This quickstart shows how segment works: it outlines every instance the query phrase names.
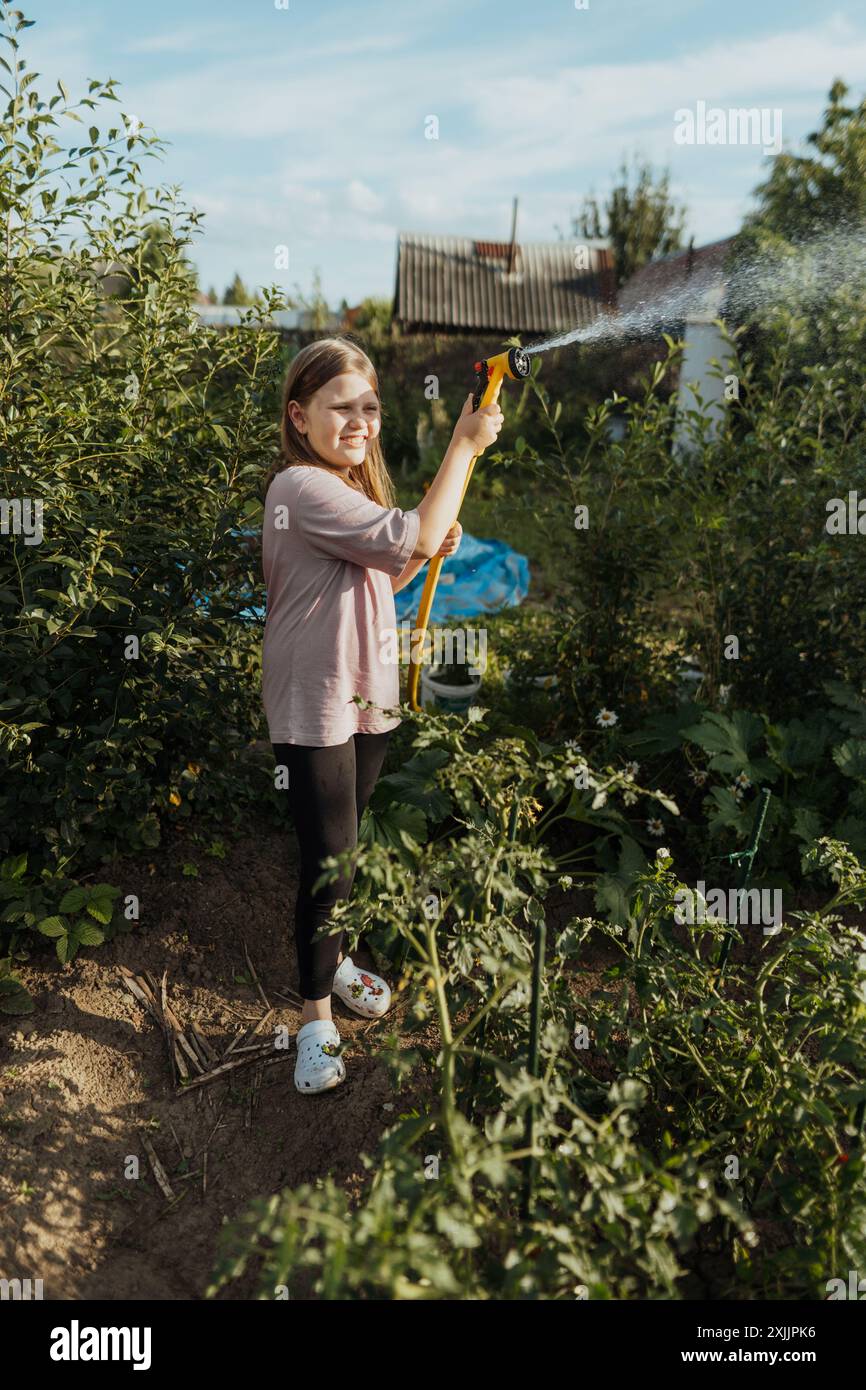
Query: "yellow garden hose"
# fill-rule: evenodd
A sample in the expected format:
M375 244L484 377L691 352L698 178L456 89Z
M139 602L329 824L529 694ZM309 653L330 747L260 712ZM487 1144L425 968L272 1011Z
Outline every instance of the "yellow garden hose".
M513 348L505 352L475 364L476 386L473 398L473 412L497 401L503 380L507 376L513 379L522 379L530 374L530 358L523 349ZM436 556L430 561L419 607L418 615L410 646L410 661L408 677L408 699L413 711L421 710L418 694L427 628L444 557ZM475 454L470 462L458 509L458 515L467 491L477 457Z

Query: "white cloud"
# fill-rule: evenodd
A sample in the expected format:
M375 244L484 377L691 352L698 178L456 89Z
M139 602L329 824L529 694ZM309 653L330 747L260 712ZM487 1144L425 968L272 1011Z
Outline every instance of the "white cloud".
M800 133L816 127L833 77L842 75L858 97L866 81L866 27L818 11L812 23L778 32L690 38L687 15L678 26L679 51L644 60L609 60L610 40L585 22L591 15L562 12L520 35L492 28L481 45L454 35L464 11L456 0L438 0L399 22L372 1L353 9L352 23L326 27L320 39L309 17L288 27L281 21L180 28L134 40L125 49L142 55L183 54L184 72L171 73L158 59L135 67L160 73L121 84L121 104L170 142L170 167L195 158L188 200L208 213L204 238L243 258L252 238L251 253L266 260L274 243L309 249L312 258L337 256L353 279L363 259L347 245L366 243L365 274L373 257L390 280L398 228L507 238L513 194L520 197L518 236L525 240L551 240L556 224L565 232L586 191L605 194L623 155L638 150L658 166L670 164L675 194L690 207L690 229L699 244L735 230L766 167L760 146L696 148L674 145L674 112L701 99L710 105L782 107L785 143L796 148ZM37 68L67 75L64 48L80 63L84 41L81 34L49 29ZM638 54L647 11L642 0L626 6L627 32L617 51ZM424 119L431 112L440 116L440 140L424 139ZM276 36L263 47L262 32Z
M361 213L366 214L380 211L384 204L384 200L360 180L355 179L350 182L347 191L347 200L351 208Z

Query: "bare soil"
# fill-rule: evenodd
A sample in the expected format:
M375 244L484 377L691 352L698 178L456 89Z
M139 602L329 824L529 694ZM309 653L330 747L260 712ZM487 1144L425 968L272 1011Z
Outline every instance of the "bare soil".
M142 918L134 930L62 967L55 957L41 954L19 974L36 999L36 1012L25 1018L0 1018L0 1277L42 1279L45 1299L202 1299L213 1269L218 1231L253 1198L329 1174L356 1195L367 1177L359 1155L374 1152L381 1133L411 1101L393 1094L386 1068L376 1056L376 1031L396 1026L405 1005L398 999L388 1019L371 1023L334 1004L334 1017L346 1047L347 1080L333 1091L313 1098L294 1091L294 1046L266 1065L257 1063L187 1093L176 1091L162 1030L122 985L118 965L167 977L169 999L182 1024L195 1023L218 1053L265 1010L256 990L245 982L244 939L265 995L293 1036L299 1025L299 1011L276 992L298 988L291 925L298 876L292 833L254 825L248 835L227 846L225 859L209 858L182 828L152 856L157 862L126 860L100 876L139 896ZM148 1162L141 1133L148 1135L177 1199L172 1203L160 1192ZM227 1299L256 1296L249 1277L221 1294ZM125 1176L130 1155L139 1158L140 1177ZM198 877L183 875L187 863L197 865ZM371 966L363 949L353 957Z

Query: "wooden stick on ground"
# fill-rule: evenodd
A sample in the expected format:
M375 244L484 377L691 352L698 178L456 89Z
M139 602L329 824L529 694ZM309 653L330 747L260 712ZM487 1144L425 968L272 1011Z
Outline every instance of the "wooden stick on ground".
M269 1042L264 1042L260 1050L250 1052L238 1059L223 1063L204 1075L192 1078L184 1084L178 1085L178 1094L185 1094L196 1088L210 1083L241 1067L256 1063L268 1064L284 1060L280 1055L272 1055L274 1051L273 1045Z
M275 1012L273 1008L268 1008L267 1012L258 1019L253 1026L243 1034L237 1034L226 1049L220 1060L226 1060L231 1054L251 1041L273 1017Z
M303 1001L301 997L292 990L284 991L274 990L273 992L279 997L287 1000L300 1009L303 1005Z
M262 1001L266 1009L270 1009L271 1007L268 999L264 992L255 970L245 940L243 944L244 953L248 968L252 976L255 986Z
M175 1196L166 1173L146 1133L142 1130L140 1134L143 1145L156 1181L167 1201L175 1201Z

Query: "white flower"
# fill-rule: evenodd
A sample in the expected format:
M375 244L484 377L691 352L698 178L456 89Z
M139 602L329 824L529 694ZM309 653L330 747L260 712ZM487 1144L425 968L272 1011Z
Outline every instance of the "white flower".
M660 837L664 832L664 827L662 821L657 818L650 818L646 823L646 828L648 833L656 837Z
M658 847L656 853L656 859L660 861L664 859L673 859L670 850L666 847Z
M564 747L573 755L582 753L581 745L574 739L570 739L565 742Z
M694 769L689 774L692 781L698 786L702 786L707 782L708 774L706 771Z
M751 781L744 772L740 772L734 780L734 785L743 790L749 789L752 785Z
M615 712L602 707L596 718L596 722L599 726L604 728L611 727L618 722L618 717Z
M623 794L623 800L625 805L628 806L635 804L638 799L637 794L627 789Z
M480 722L483 718L485 712L483 708L479 706L470 706L467 712L467 718L470 723Z
M723 684L719 686L719 697L721 701L727 700L731 688L730 685L725 685Z
M638 774L640 767L639 763L635 761L629 761L625 767L625 775L631 779L634 779Z

